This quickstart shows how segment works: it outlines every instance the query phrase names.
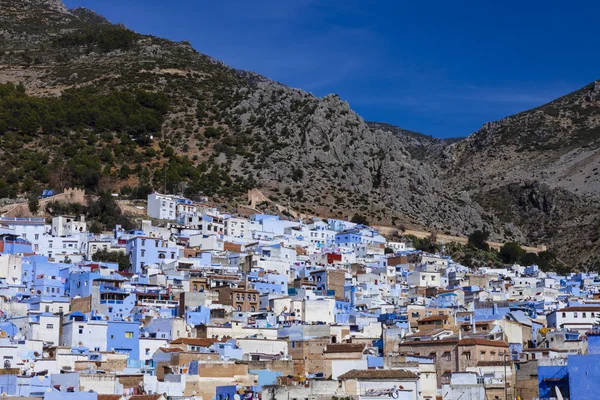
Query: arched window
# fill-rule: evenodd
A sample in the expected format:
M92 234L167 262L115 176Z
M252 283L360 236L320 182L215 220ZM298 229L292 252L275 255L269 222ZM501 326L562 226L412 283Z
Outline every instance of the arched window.
M193 291L196 292L197 290L197 286L195 283L193 286Z
M241 306L238 305L237 307L237 311L241 311Z
M255 308L253 305L250 309L251 312L255 312Z
M167 256L163 253L160 253L158 257L160 259L165 259L166 257Z
M236 296L236 300L240 300L240 295L239 292Z

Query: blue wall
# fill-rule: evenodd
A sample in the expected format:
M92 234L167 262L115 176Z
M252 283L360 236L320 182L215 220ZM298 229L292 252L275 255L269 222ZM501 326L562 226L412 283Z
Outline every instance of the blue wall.
M6 375L0 375L0 393L5 393L13 396L17 395L17 375Z
M199 306L197 310L193 311L189 311L189 310L185 312L186 324L190 325L207 325L210 321L210 308L202 306Z
M555 386L560 388L563 397L569 397L568 391L569 385L568 368L565 366L538 366L538 373L539 395L540 398L547 398L556 397L554 389Z
M589 400L600 398L600 354L589 354L587 355L568 355L568 379L570 390L570 400Z
M600 331L596 332L590 333L587 333L588 343L588 354L600 354Z
M139 322L134 322L108 321L107 334L107 348L110 352L113 348L115 352L128 353L130 359L139 360ZM126 332L132 332L132 337L128 338Z
M142 266L147 266L154 263L169 262L177 259L178 251L176 247L162 247L168 243L168 242L158 238L135 237L129 240L126 245L126 251L130 258L132 266L132 272L138 274L142 273Z
M284 375L279 371L272 371L267 369L265 370L250 370L249 372L253 374L258 374L258 386L273 385L277 384L277 377Z
M237 390L237 388L234 384L233 386L218 386L216 387L216 391L215 400L233 400Z

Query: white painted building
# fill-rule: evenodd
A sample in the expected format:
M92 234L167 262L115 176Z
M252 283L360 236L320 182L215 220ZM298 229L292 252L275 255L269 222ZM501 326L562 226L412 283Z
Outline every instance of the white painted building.
M39 340L56 345L60 344L60 331L61 315L40 315L38 321L30 322L29 325L29 331L27 335L27 339Z
M437 287L441 287L440 273L436 272L414 271L408 275L408 279L407 281L409 285L414 286Z
M22 255L6 254L2 253L0 256L0 279L5 279L7 284L12 285L16 285L21 283L22 269Z
M82 216L78 219L72 216L57 216L52 218L51 232L52 236L59 237L74 235L78 233L87 233L87 224L85 221L84 216Z
M146 362L151 360L157 350L162 347L169 347L169 339L164 338L140 337L139 342L139 357L141 361Z
M397 242L389 241L386 246L394 250L394 252L398 252L407 250L407 248L406 243L402 242Z
M237 238L249 238L249 222L247 219L238 217L232 217L224 220L224 235Z
M600 306L592 306L588 307L584 306L572 306L553 311L546 316L548 328L563 329L572 329L580 331L586 331L591 329L597 323L600 318Z
M82 321L71 320L63 324L62 341L63 346L75 347L82 346L89 348L92 351L107 351L107 322L98 320Z
M159 194L160 193L153 193L148 195L147 206L147 213L150 217L158 219L171 220L175 220L177 215L176 212L176 208L177 204L175 196Z
M68 259L74 262L81 261L86 253L86 235L82 233L77 235L63 237L59 236L53 236L46 234L41 236L38 241L33 243L35 253L41 255L46 256L58 262L63 262Z

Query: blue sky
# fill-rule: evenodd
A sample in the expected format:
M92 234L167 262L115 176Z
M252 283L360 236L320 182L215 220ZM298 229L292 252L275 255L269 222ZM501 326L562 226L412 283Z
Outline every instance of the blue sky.
M594 16L600 12L600 5L593 2L535 1L505 1L303 0L64 0L68 7L81 6L93 9L115 23L123 23L135 31L178 40L189 40L197 50L237 68L251 70L288 85L309 91L319 96L336 93L349 103L364 119L391 123L405 128L439 137L466 136L486 122L537 106L579 88L600 77L600 55L597 51L597 30Z

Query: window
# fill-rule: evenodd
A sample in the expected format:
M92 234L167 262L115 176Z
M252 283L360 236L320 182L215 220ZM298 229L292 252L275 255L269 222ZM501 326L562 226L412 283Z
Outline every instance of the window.
M470 360L471 358L471 353L469 352L464 352L463 354L465 358L465 360Z
M35 234L34 236L35 240L39 240L39 234Z
M82 326L81 324L78 328L78 332L80 335L83 334L84 328L83 324Z
M145 242L147 241L143 240L141 242L141 246L145 246Z
M155 247L159 248L157 247L159 247L159 242L157 239L155 242Z
M241 305L240 307L238 304L237 309L238 312L241 311Z
M195 283L193 286L193 291L196 292L197 290L197 286Z
M165 259L166 257L164 253L160 253L158 256L159 259Z
M148 355L146 356L150 355L150 350L151 349L147 348L145 350L145 355Z
M584 311L582 314L582 318L586 318L586 314Z
M174 259L175 257L175 253L171 253L171 259Z
M51 248L53 247L53 242L51 241L48 242L48 247Z
M255 312L255 307L253 306L251 306L250 310L251 312Z
M562 314L563 319L564 318L566 318L566 314L564 311Z
M141 257L145 257L145 252L143 249L141 252Z
M484 360L486 355L486 351L481 351L480 354L480 360Z
M447 351L443 353L442 358L446 361L450 361L452 360L451 353Z
M46 329L53 329L53 324L47 324L46 327Z
M126 332L125 333L125 338L133 338L133 332L128 331Z
M578 318L578 314L576 311L574 314L574 318Z

